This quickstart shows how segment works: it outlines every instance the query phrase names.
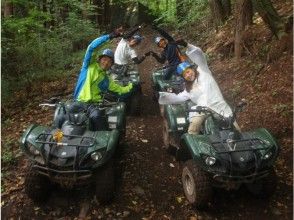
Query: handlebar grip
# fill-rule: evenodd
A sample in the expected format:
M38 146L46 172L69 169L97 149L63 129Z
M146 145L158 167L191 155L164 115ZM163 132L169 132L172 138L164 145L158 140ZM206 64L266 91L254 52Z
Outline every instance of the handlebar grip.
M39 106L45 106L52 107L56 107L57 104L44 103L40 103L42 104L39 104Z

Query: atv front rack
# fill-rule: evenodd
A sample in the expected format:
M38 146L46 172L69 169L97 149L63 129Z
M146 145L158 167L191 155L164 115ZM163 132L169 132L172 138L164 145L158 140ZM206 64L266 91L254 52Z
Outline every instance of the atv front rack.
M92 147L95 143L95 138L91 137L76 135L64 135L63 133L63 137L68 138L80 138L80 143L78 144L72 144L62 142L50 141L45 141L48 140L52 140L53 138L53 134L49 133L40 133L42 134L38 135L35 141L36 143L45 144L55 145L64 146L82 147ZM84 142L85 140L89 140L91 141L87 144L82 144L83 140Z
M248 138L250 139L234 140L230 140L228 143L228 140L219 141L215 141L211 143L215 150L215 153L220 155L221 154L227 154L229 159L229 173L228 175L224 174L218 174L214 175L214 178L222 181L231 180L238 182L249 182L267 175L269 173L266 171L261 171L260 168L261 164L262 164L258 157L258 152L261 150L267 150L269 151L268 147L256 147L254 148L255 145L259 143L259 144L266 145L266 143L260 139L256 138ZM247 152L245 151L249 151L253 152L254 158L254 171L247 175L233 175L233 166L232 155L233 153L242 152ZM231 150L216 150L222 145L225 149L225 144L237 147L236 146L237 143L244 143L249 147L245 147L242 149L236 149L232 148Z
M250 146L254 146L257 142L258 143L265 145L266 143L260 139L256 138L249 138L251 139L234 140L232 140L228 141L228 139L221 141L215 141L211 143L214 148L218 154L231 153L238 152L251 151L262 150L269 149L266 147L252 148L248 148L236 150L234 149L227 151L217 151L217 145L221 145L224 146L224 144L234 144L240 142L248 142Z
M52 141L53 139L53 134L49 133L41 133L41 134L37 136L37 137L35 141L37 143L43 144L42 145L41 151L44 158L45 162L44 166L35 165L35 167L39 169L43 174L48 176L51 177L55 177L61 174L64 175L73 175L72 177L68 178L74 180L86 178L90 176L91 176L91 171L87 169L85 170L81 169L80 164L81 166L81 162L79 162L79 151L80 147L84 148L85 147L93 147L96 141L95 138L86 136L72 135L63 135L64 138L68 138L69 141L71 137L72 138L75 138L75 141L78 140L78 144ZM56 169L56 165L52 164L52 167L50 163L52 155L51 152L53 148L53 146L65 146L74 147L76 148L76 152L73 158L73 163L69 166L73 168L71 168L67 167L68 170L62 170ZM44 149L45 145L49 145L49 152L45 154L44 153ZM89 143L84 143L87 142Z

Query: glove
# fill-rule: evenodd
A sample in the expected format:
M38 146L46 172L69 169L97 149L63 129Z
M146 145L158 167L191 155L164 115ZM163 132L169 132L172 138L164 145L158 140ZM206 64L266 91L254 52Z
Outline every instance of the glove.
M129 90L130 92L133 88L133 83L129 83L127 86L127 87Z
M122 28L119 28L115 30L109 34L109 38L111 39L116 38L122 36Z
M154 53L153 52L153 51L149 51L144 54L145 56L149 56Z
M176 44L181 45L179 46L187 47L187 42L182 39L178 39L180 40L176 40Z

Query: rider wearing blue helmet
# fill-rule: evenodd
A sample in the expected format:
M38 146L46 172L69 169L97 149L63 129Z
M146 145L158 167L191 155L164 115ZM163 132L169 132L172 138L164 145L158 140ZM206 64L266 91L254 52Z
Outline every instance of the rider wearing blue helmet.
M97 38L90 43L86 51L82 66L77 83L75 88L74 95L74 99L83 106L87 110L91 105L91 110L89 118L90 120L90 129L95 130L99 123L97 119L100 114L98 108L94 110L92 104L99 103L102 99L101 92L111 91L119 95L125 94L131 91L133 86L132 83L124 87L117 84L108 76L107 72L114 63L114 55L111 49L105 49L99 56L95 62L95 56L94 54L96 49L103 44L113 38L121 36L120 30L118 30L110 34L103 35Z
M219 88L210 71L204 54L200 48L190 44L188 44L186 54L194 64L186 61L181 63L177 66L177 74L181 75L185 80L185 90L178 94L164 92L160 92L159 104L176 104L184 102L190 99L195 105L195 107L191 107L196 109L196 106L201 106L208 107L218 113L228 117L232 116L232 111L230 107L226 102L223 97ZM198 134L200 131L202 123L205 119L206 116L195 112L190 112L189 115L190 124L188 129L188 133L193 134ZM237 129L240 129L236 122L234 124Z

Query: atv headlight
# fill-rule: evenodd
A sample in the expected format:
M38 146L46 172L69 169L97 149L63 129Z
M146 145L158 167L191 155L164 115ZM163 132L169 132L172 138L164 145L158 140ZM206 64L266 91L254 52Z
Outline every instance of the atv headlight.
M27 143L27 147L29 151L32 155L36 156L40 155L40 151L34 147L34 145L28 142Z
M207 158L206 156L205 163L210 166L211 166L215 164L216 160L216 158L209 156Z
M102 158L102 154L99 152L95 152L91 154L91 158L95 161L97 161L101 159Z
M263 159L267 160L268 159L272 156L272 152L270 151L266 153L263 157Z

